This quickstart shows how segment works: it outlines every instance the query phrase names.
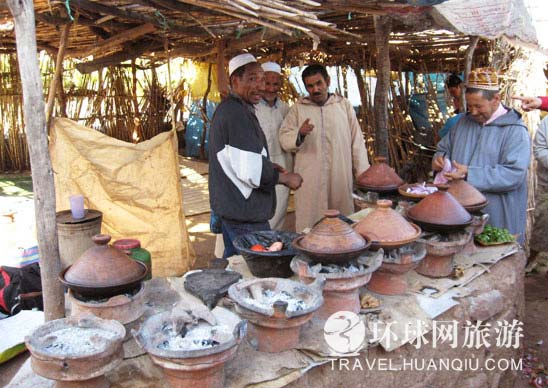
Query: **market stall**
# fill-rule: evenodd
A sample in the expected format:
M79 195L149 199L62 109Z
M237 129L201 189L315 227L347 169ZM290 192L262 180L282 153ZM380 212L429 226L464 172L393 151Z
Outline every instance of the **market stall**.
M289 386L334 386L338 385L384 387L389 383L407 386L430 384L434 386L458 387L510 383L520 366L519 349L523 311L523 271L525 255L518 245L512 243L484 247L475 245L473 253L458 253L453 256L451 265L459 273L441 277L424 276L411 269L399 277L407 285L404 290L379 287L382 293L370 291L369 285L341 288L340 282L352 284L358 276L368 280L376 274L381 263L391 260L384 251L361 250L355 269L340 263L319 263L325 276L318 282L318 263L303 269L302 265L311 261L301 252L291 259L292 280L277 278L255 278L243 256L232 256L228 269L219 273L238 273L245 279L225 297L219 297L211 314L199 298L190 294L187 282L194 276L208 271L191 272L181 278L156 278L146 282L144 296L139 288L128 303L139 303L138 316L111 316L114 297L108 303L108 313L95 315L120 321L139 339L136 343L131 335L126 335L122 349L125 356L104 374L112 386L152 387L165 386L172 380L164 362L160 362L140 335L146 337L143 327L147 325L150 338L154 338L155 329L151 329L150 319L160 319L158 313L173 318L183 310L204 326L214 318L217 326L230 321L233 329L238 328L231 343L222 349L231 349L220 365L225 387L243 387L258 384L274 387ZM268 308L255 302L271 290L285 291L295 297L295 285L309 283L316 282L302 299L305 313L313 313L303 320L298 305L291 307L291 299L281 309L274 304L272 318L279 316L285 323L276 327L281 331L276 338L252 328L269 317ZM327 338L330 311L353 310L364 329L363 340L348 352ZM33 371L30 358L9 385L15 387L54 386L54 381L45 379ZM337 217L328 217L305 236L320 232L347 231L348 224ZM367 208L351 216L352 221L362 221L387 209L382 207ZM296 342L288 342L289 332L285 332L294 318L300 320ZM428 241L415 241L414 254L421 262L426 254ZM72 290L67 304L73 312L82 308L82 303L75 300ZM220 287L221 277L215 286L209 277L210 290L225 295L227 288ZM342 303L325 305L333 292ZM341 274L333 270L336 265L348 269ZM188 357L181 349L178 364ZM237 323L242 317L247 320L247 328ZM317 293L323 286L323 298ZM450 331L441 334L441 326ZM113 310L122 310L120 303ZM227 283L238 281L237 277Z

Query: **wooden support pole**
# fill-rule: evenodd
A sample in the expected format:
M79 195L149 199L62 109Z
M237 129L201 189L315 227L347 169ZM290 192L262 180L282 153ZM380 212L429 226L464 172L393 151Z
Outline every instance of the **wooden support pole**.
M56 216L56 203L53 173L48 146L42 82L38 63L34 11L34 5L32 0L8 0L7 2L14 19L19 70L22 82L25 125L25 129L31 162L38 244L41 264L41 275L45 317L46 321L64 317L64 301L63 288L57 277L60 270L60 265Z
M69 32L72 24L67 24L63 26L61 34L59 48L57 54L54 76L51 82L49 90L46 110L47 130L49 134L50 125L54 107L55 100L55 96L59 83L62 89L62 85L63 61L65 55L66 45L67 45Z
M355 66L353 69L356 76L357 83L360 96L361 105L359 113L359 117L364 123L365 119L365 114L367 110L367 98L365 82L359 67ZM362 126L362 133L364 129Z
M377 80L374 99L374 107L376 127L375 132L376 148L376 155L381 156L388 157L388 136L389 132L388 119L388 93L390 89L390 68L389 45L389 39L392 22L390 16L374 16L375 31L376 53L377 59L376 68Z
M466 85L468 82L469 74L471 70L474 53L476 47L479 41L479 36L474 36L471 40L469 46L466 51L465 58L465 65L464 84ZM465 93L461 93L461 105L463 108L463 112L467 112L466 104Z
M217 42L217 59L216 64L218 89L222 100L223 100L229 95L230 91L229 84L227 76L227 72L225 68L225 57L226 41L223 39L219 39Z
M200 155L200 159L206 160L205 143L207 135L207 130L210 126L210 122L209 118L207 114L207 108L208 96L211 89L212 83L212 68L213 64L209 62L207 83L207 87L202 100L201 113L202 118L203 122L203 127L201 140L199 153Z

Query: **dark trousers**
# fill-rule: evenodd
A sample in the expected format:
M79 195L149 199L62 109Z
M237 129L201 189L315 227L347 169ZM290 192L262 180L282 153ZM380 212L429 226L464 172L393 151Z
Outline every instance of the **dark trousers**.
M270 226L268 222L252 223L242 223L233 221L229 221L225 219L221 219L222 225L222 231L223 239L225 247L223 257L225 259L234 255L237 255L238 253L232 243L235 238L240 235L246 234L250 232L256 231L271 230Z

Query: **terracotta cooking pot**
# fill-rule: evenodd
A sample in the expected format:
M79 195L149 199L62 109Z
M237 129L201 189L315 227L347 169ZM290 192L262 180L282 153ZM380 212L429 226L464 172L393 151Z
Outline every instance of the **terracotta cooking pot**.
M457 200L463 207L469 211L476 211L486 206L487 206L488 202L485 196L478 190L473 186L464 180L460 178L459 180L455 180L450 183L447 192L454 196Z
M467 226L472 222L472 217L460 203L450 194L443 189L427 196L414 206L407 211L407 217L418 224L425 229L435 231L452 230Z
M310 257L323 261L339 261L343 259L349 260L357 256L369 247L369 242L367 241L349 225L338 217L341 213L337 210L327 210L324 214L326 217L316 224L308 234L296 238L293 242L293 246Z
M140 262L131 259L127 254L120 250L108 245L112 236L101 234L91 237L95 245L84 252L79 259L60 274L61 281L70 288L82 294L88 293L98 292L98 295L123 290L125 285L134 285L143 280L147 272L146 266Z
M392 209L392 201L388 200L378 200L376 208L360 221L354 228L359 233L366 238L371 241L371 248L396 248L414 241L421 235L421 230L418 226L408 222L405 218L396 211Z
M359 186L372 191L379 190L395 190L405 182L398 176L398 175L393 168L392 168L386 163L387 159L384 157L374 157L374 164L358 176L356 184Z

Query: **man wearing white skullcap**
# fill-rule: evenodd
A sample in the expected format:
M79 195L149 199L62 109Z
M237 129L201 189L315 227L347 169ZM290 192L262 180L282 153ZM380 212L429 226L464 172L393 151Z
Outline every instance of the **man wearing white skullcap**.
M235 70L242 68L243 71L243 66L244 66L250 63L256 63L257 61L255 57L251 54L247 53L243 54L241 54L234 57L229 61L229 77L233 74Z
M277 63L271 62L265 62L261 66L265 73L265 89L262 100L255 106L256 114L262 129L266 136L270 158L273 162L278 164L287 171L292 171L293 163L291 153L284 152L281 148L279 141L279 129L289 109L288 104L280 100L278 95L282 85L281 68ZM269 221L271 228L275 230L281 230L284 225L287 210L289 195L289 188L282 185L276 185L276 210L274 215Z
M296 190L301 186L302 178L297 174L289 173L269 159L267 141L256 116L254 107L262 98L265 88L264 71L251 54L241 54L229 60L229 78L231 93L217 108L214 114L209 134L209 190L211 210L220 217L225 248L223 258L237 254L232 242L237 236L254 231L269 230L268 220L274 215L276 203L275 185L282 184Z

